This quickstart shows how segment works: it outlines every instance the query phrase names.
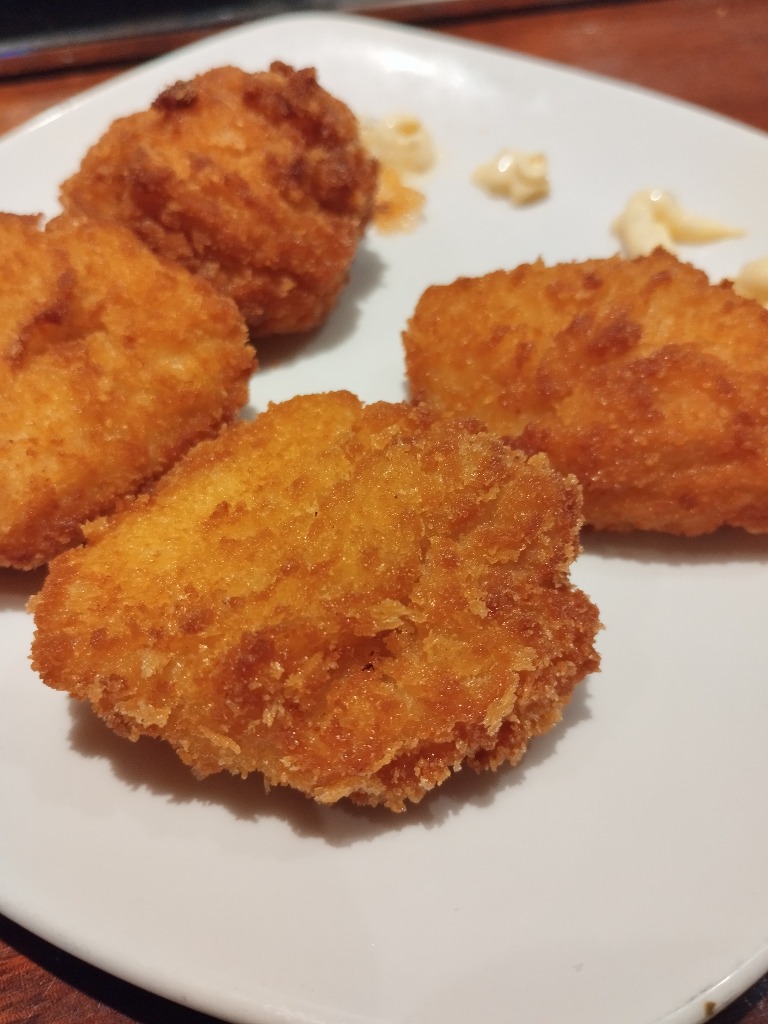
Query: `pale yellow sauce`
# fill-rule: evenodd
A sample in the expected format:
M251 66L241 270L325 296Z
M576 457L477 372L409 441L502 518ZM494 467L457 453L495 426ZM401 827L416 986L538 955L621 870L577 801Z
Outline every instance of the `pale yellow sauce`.
M387 233L412 231L421 222L425 200L423 193L405 182L404 176L424 174L431 169L435 161L434 147L430 136L418 118L407 114L391 114L376 120L370 119L361 123L360 130L363 145L380 163L379 181L375 202L373 222L378 230Z
M478 167L472 175L472 182L492 194L501 196L510 200L516 205L523 205L546 197L550 191L548 161L544 153L530 153L517 150L507 149L498 154L495 159Z
M734 291L739 295L746 298L753 299L768 308L768 256L746 264L741 270L733 282Z
M431 138L421 122L415 116L404 114L391 114L376 120L365 121L361 125L361 138L366 149L384 165L403 173L424 173L432 168L435 160L434 148Z
M636 193L628 202L624 210L614 223L613 229L620 241L624 254L630 258L647 255L657 247L661 247L673 253L677 252L676 243L702 243L742 236L744 231L701 216L685 211L670 194L660 189L650 189Z

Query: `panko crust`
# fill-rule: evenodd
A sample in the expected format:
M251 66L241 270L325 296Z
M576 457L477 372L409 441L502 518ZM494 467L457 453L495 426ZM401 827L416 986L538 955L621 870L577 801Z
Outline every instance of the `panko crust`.
M339 392L291 399L197 447L155 486L113 517L88 526L88 545L56 558L40 593L32 602L36 625L32 663L46 684L88 701L114 730L133 739L144 734L165 738L199 777L224 769L236 774L262 773L268 785L289 785L326 804L344 798L401 811L466 763L478 770L520 760L531 737L555 725L576 684L599 665L593 642L599 627L597 609L568 579L578 549L581 497L577 482L552 471L544 455L527 459L473 421L450 421L400 403L363 406L352 394Z
M585 521L598 528L612 530L642 529L697 536L727 524L762 534L768 527L768 310L736 295L728 283L715 286L699 271L660 249L649 256L629 261L618 257L547 267L540 262L428 289L421 298L403 336L412 397L447 413L475 416L528 452L545 451L558 470L575 475L583 485Z
M155 251L186 266L236 301L254 337L309 331L321 323L335 304L346 281L359 241L372 215L379 166L361 145L357 120L346 105L319 86L314 68L298 70L276 61L267 71L252 73L224 66L166 88L148 109L115 121L86 155L77 173L61 186L61 202L68 211L123 223Z
M4 256L6 285L0 292L0 460L3 470L3 496L0 505L0 566L27 569L39 566L70 545L82 542L81 523L114 509L120 499L151 481L197 441L214 433L248 401L248 380L255 363L245 326L234 304L181 268L158 259L122 227L58 218L41 231L38 218L0 213L0 241Z

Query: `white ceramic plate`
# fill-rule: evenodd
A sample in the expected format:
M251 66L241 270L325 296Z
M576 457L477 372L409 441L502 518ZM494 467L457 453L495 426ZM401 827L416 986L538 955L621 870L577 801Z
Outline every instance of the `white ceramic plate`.
M402 817L343 806L323 809L288 791L265 795L259 780L212 779L196 784L164 745L117 740L87 711L41 685L27 666L31 622L23 607L41 574L0 573L0 910L61 947L143 987L229 1020L269 1024L617 1024L692 1024L727 1002L768 968L767 818L766 540L730 532L694 542L641 536L591 538L574 574L603 610L603 672L581 688L560 729L535 743L522 767L482 778L462 774ZM21 212L56 210L56 187L113 117L146 105L166 83L228 61L258 70L275 58L319 68L321 82L367 117L403 110L420 117L436 139L440 160L422 185L427 197L426 222L412 235L368 236L340 307L321 333L280 361L273 351L252 385L254 406L301 393L348 386L367 400L405 395L399 333L425 285L545 256L550 261L608 255L616 248L608 226L629 195L641 187L667 187L689 208L747 229L745 238L687 250L684 255L719 279L768 251L768 138L692 108L553 66L383 23L329 15L300 15L261 22L170 56L63 106L0 142L0 207ZM505 145L544 150L551 161L552 197L525 210L491 199L468 183L472 169Z

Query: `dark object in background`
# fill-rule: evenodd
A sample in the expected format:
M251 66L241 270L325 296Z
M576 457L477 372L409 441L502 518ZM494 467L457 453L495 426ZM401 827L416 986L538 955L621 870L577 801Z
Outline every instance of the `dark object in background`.
M182 14L192 15L213 10L221 4L212 4L210 0L92 0L82 3L77 0L39 0L31 5L27 0L6 0L0 9L0 39L9 40L14 38L72 32L112 24L137 22Z
M165 52L190 42L205 34L262 17L294 11L333 11L370 14L410 22L463 15L469 12L552 6L565 6L580 0L228 0L74 0L0 0L0 78L50 70L145 58Z
M26 0L6 0L0 6L0 78L50 70L145 58L176 48L218 28L225 28L253 19L290 10L324 9L327 0L153 0L44 0L31 4Z

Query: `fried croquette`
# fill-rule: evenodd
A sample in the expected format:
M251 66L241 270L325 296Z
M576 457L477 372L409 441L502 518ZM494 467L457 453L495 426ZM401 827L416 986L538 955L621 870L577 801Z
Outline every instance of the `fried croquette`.
M576 475L583 487L585 521L605 530L643 529L698 536L726 524L759 533L768 530L768 312L754 302L739 298L728 284L711 285L704 274L660 249L651 255L628 261L618 257L547 267L540 262L428 289L422 296L403 336L412 399L450 414L475 416L528 453L544 451L559 471Z
M254 360L244 323L234 304L178 266L161 261L123 227L57 218L43 232L36 217L0 214L0 243L4 252L5 283L0 292L0 464L3 468L3 496L0 505L0 566L28 569L41 565L68 546L82 541L81 522L112 510L120 498L152 480L197 441L214 433L247 402L247 387Z
M594 643L599 615L586 596L569 582L569 567L578 550L581 498L577 482L553 472L543 454L527 458L472 421L454 421L402 404L363 405L347 391L290 399L198 446L153 489L113 516L87 526L88 544L57 557L33 606L36 625L32 662L46 684L85 700L120 735L164 737L200 778L223 769L239 775L261 771L268 785L289 785L325 804L345 798L401 811L466 763L477 771L520 760L530 739L555 725L576 684L599 665Z
M156 252L182 264L236 301L254 337L309 331L324 321L344 286L356 249L373 211L378 165L360 143L358 122L347 106L319 86L314 69L297 70L277 61L265 72L249 73L233 67L217 68L162 91L149 109L117 120L87 153L78 171L60 189L64 209L125 224Z

